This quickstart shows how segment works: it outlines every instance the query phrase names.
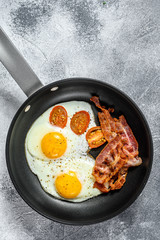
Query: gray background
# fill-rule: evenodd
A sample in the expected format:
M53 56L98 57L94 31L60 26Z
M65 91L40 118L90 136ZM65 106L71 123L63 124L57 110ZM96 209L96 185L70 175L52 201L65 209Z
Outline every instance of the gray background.
M116 217L108 221L90 226L69 226L56 223L46 219L34 211L20 198L12 184L7 171L5 160L5 140L9 126L14 115L26 97L22 91L2 65L0 64L0 176L0 239L7 240L42 240L57 239L61 240L84 239L101 240L105 239L124 240L132 239L147 240L160 239L160 201L160 142L159 138L160 134L160 22L160 0L107 0L107 4L103 6L103 1L99 0L33 0L22 1L18 0L0 0L0 23L9 36L28 61L43 83L46 84L59 79L77 76L95 78L114 85L129 95L139 106L145 115L152 132L154 144L154 161L152 171L148 183L140 196L128 209Z

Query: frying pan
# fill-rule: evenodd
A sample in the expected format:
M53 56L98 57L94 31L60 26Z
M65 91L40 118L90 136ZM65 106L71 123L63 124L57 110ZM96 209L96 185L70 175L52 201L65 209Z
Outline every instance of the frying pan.
M2 29L0 29L0 59L2 63L10 73L28 97L28 99L24 102L15 115L10 126L6 143L6 158L9 174L14 185L20 195L26 202L30 206L40 214L52 220L67 224L80 225L96 223L113 217L123 211L133 203L143 189L148 179L152 165L153 153L153 145L150 130L146 120L143 114L133 101L125 94L121 91L110 85L93 79L81 78L74 78L66 79L54 82L44 87L38 78L18 51L11 42ZM124 114L139 144L139 154L143 161L142 165L134 168L130 168L128 173L127 180L122 189L98 196L80 203L75 203L59 200L48 194L41 187L37 177L30 170L25 157L24 141L27 133L34 121L46 110L53 105L67 101L76 100L89 102L89 99L94 95L99 96L102 104L108 107L114 107L115 111L115 116L119 116L120 114ZM95 116L97 115L97 109L91 103ZM93 150L91 154L96 157L98 150ZM98 125L97 117L96 121Z

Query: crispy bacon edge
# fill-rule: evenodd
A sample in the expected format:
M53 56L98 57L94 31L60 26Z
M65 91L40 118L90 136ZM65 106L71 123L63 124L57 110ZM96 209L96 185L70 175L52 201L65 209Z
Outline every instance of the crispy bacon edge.
M139 154L138 149L138 143L132 131L123 115L118 118L120 119L112 118L110 112L114 112L113 108L108 110L100 105L99 97L93 96L90 100L94 102L94 104L103 112L98 112L98 116L103 134L108 143L96 158L95 165L93 169L93 175L96 180L93 186L97 188L103 192L108 192L111 190L120 189L124 185L128 171L128 167L138 166L142 163L142 159L137 155Z

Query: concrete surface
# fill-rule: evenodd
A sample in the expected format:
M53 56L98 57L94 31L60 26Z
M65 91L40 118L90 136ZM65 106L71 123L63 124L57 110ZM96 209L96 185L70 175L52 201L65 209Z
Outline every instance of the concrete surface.
M139 106L145 115L152 131L154 146L154 161L152 171L148 182L144 190L137 200L125 211L113 219L102 223L89 226L69 226L56 223L46 219L31 209L18 195L8 175L5 160L5 140L9 126L14 115L26 97L3 66L0 64L0 167L0 240L7 240L67 240L72 239L113 240L153 240L160 239L160 151L160 71L160 0L107 0L105 5L102 0L24 0L0 0L0 24L27 60L44 84L64 78L76 76L96 78L114 85L129 95Z

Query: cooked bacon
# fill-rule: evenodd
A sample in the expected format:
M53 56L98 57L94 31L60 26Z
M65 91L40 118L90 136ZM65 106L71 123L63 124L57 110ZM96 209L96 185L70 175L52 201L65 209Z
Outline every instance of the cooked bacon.
M109 113L114 111L113 108L111 108L108 110L101 106L99 100L99 98L95 96L93 96L90 100L94 102L96 106L102 110L102 112L98 112L98 116L100 123L103 134L106 140L109 142L116 137L117 133L116 135L116 126L115 121Z
M111 179L115 177L113 176L116 176L117 172L118 174L120 170L124 167L128 160L127 158L124 159L120 157L121 156L117 154L117 156L115 158L119 160L115 160L112 164L111 162L111 166L110 169L111 171L108 177L109 178L106 178L105 182L107 182Z
M111 180L102 184L101 184L97 182L95 182L93 187L98 189L102 192L107 193L111 190L117 190L121 188L124 184L126 180L126 177L128 172L128 168L124 168L124 166Z
M103 111L106 110L105 106L101 106L100 104L99 97L95 96L91 97L93 98L90 98L91 101L95 103L95 105ZM113 113L114 112L114 108L108 108L108 110L106 111ZM112 118L112 117L111 116L111 118Z
M117 147L120 142L121 142L121 138L119 135L115 137L112 141L107 144L99 154L96 159L96 164L98 164L98 165L103 163L106 162L107 158L108 160L108 155L110 155L111 151L114 151ZM113 161L111 160L108 162L110 163Z
M128 172L128 168L122 167L124 168L121 168L116 177L112 179L111 180L109 184L110 186L110 190L114 190L119 189L123 186L126 180L126 177Z
M116 157L116 149L121 140L121 137L119 136L117 136L114 140L107 144L97 157L96 160L95 165L93 169L93 175L98 183L102 184L103 183L104 183L109 176L111 172L111 163L112 165L114 161L118 161L118 159L115 160L114 158L114 154Z
M113 119L111 121L109 117L110 114L106 109L105 112L98 112L98 115L102 131L105 138L108 142L109 142L117 136L117 133L115 131L115 123Z
M110 191L109 184L108 183L106 184L107 183L101 184L97 182L95 182L93 187L98 189L102 192L106 193Z
M93 97L89 99L93 102L94 102L95 105L102 110L106 108L104 106L103 108L100 104L99 98L100 97L94 96Z
M113 108L108 110L101 106L98 97L94 96L90 100L94 102L97 107L101 109L102 112L98 112L98 116L103 134L108 143L96 158L95 165L93 169L93 175L96 181L94 185L98 189L103 192L108 192L111 190L120 189L126 181L126 177L128 172L128 168L131 167L140 165L142 163L142 159L137 155L139 154L138 149L138 143L132 131L123 115L118 118L120 119L112 118L110 112L114 112Z
M96 160L95 165L93 169L93 175L98 183L102 184L107 182L115 176L127 162L128 160L128 158L123 158L121 153L122 151L122 147L123 145L121 141L121 137L119 136L117 136L117 137L105 146L105 147L100 153L97 157Z
M127 122L124 116L123 115L119 117L119 122L121 125L121 129L117 129L120 131L116 131L121 135L122 141L124 143L124 147L123 149L124 153L128 156L131 156L132 154L133 157L138 155L138 142L137 142L135 137L131 129L127 123Z
M123 166L127 167L134 167L138 166L142 164L142 159L140 157L136 156L136 157L128 159L127 163Z

